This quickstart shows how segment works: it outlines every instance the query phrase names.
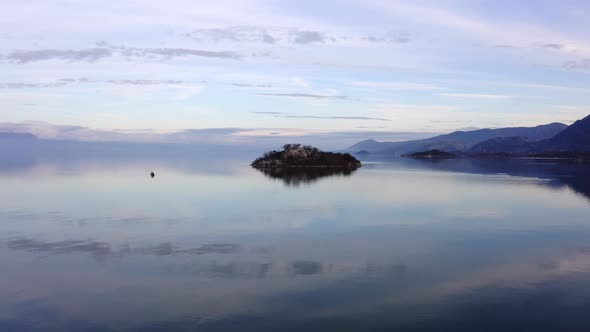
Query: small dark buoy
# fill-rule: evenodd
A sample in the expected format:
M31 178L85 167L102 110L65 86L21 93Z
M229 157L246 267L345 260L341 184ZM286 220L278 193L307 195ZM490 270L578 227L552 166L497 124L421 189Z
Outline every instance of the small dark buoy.
M154 178L155 177L155 173L152 171L150 174L151 178Z

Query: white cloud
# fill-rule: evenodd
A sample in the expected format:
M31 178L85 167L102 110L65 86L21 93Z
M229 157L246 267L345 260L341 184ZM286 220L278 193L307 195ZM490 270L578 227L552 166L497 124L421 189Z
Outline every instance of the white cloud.
M260 124L247 115L254 111L275 111L319 117L342 116L391 119L391 125L403 131L448 130L430 121L457 121L451 128L497 126L501 123L538 124L533 121L570 119L550 106L569 103L582 109L590 100L580 77L590 55L590 44L583 19L566 20L570 4L553 5L556 16L533 18L515 10L500 16L478 3L441 2L432 0L410 2L379 0L326 3L331 9L329 15L306 1L296 5L264 0L220 0L213 3L202 0L138 1L106 2L91 0L58 6L51 2L0 2L0 12L12 13L0 17L1 45L0 121L19 121L34 119L107 127L118 122L101 120L101 113L124 114L128 127L157 125L171 129L187 121L205 126L253 127ZM313 118L302 119L265 117L264 126L294 126L318 129L350 130L359 126L353 121L317 121ZM535 93L523 89L542 89L543 105L533 105ZM182 110L216 109L216 115L207 116ZM70 81L59 81L64 77L90 77L92 82ZM265 92L278 98L261 98L255 92ZM516 100L512 103L491 103L495 101ZM535 83L518 82L528 78ZM207 80L206 90L199 85ZM534 108L545 110L536 114Z

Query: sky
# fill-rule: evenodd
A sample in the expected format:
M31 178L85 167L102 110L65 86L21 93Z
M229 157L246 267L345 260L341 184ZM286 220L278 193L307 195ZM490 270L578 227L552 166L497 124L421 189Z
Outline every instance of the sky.
M354 134L359 138L390 138L486 127L531 126L553 122L570 123L590 113L590 23L585 14L590 11L590 2L582 1L379 0L283 1L267 0L216 1L180 0L102 1L0 0L0 122L6 128L47 127L46 123L61 125L52 129L63 135L59 128L91 128L94 136L109 133L170 133L188 129L223 132L228 137L296 136L342 134Z

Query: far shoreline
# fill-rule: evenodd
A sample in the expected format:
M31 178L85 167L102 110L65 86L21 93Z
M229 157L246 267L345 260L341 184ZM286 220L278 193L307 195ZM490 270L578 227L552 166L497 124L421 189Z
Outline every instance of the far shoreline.
M490 159L499 160L503 159L534 160L550 160L575 161L585 163L590 163L590 154L577 155L571 156L555 155L551 156L535 155L518 155L496 154L472 154L458 153L448 157L432 156L433 157L425 156L412 156L415 154L391 155L376 153L366 153L358 155L363 159L367 160L382 159L398 159L396 158L404 159L427 160L442 160L465 159L483 159L481 160Z

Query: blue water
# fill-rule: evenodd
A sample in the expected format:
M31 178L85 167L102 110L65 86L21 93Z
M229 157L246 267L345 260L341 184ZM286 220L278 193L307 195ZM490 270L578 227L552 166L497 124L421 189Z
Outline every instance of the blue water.
M365 161L364 167L349 174L264 174L248 167L248 159L212 158L204 160L176 157L163 160L126 158L54 160L47 158L0 164L0 331L428 331L589 331L590 323L590 166L571 162L539 160L484 160L468 159L429 161L400 159Z

